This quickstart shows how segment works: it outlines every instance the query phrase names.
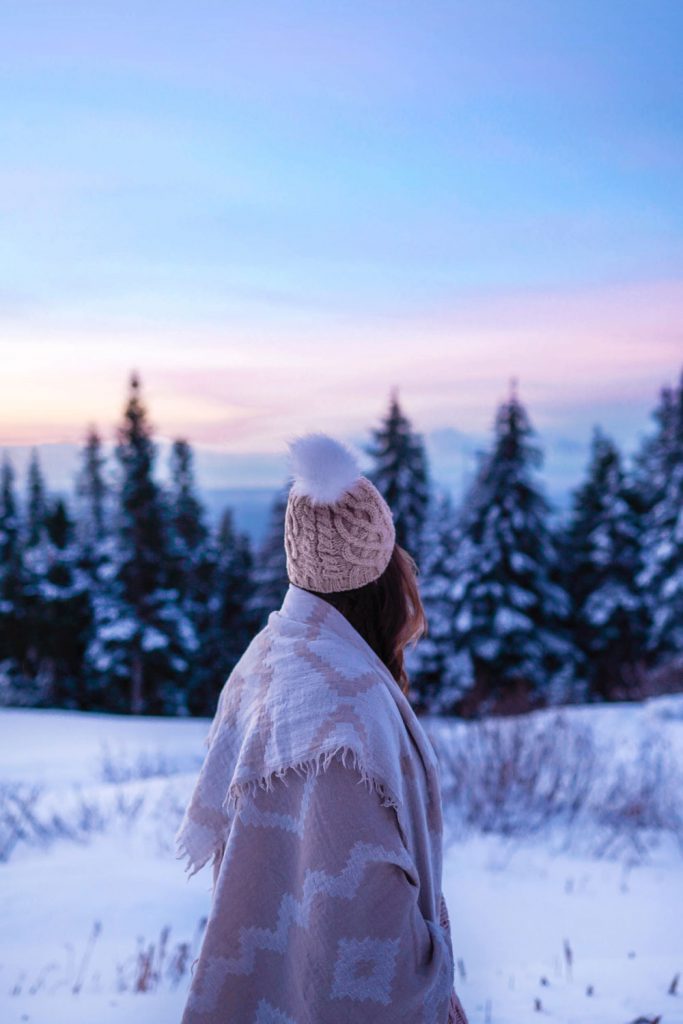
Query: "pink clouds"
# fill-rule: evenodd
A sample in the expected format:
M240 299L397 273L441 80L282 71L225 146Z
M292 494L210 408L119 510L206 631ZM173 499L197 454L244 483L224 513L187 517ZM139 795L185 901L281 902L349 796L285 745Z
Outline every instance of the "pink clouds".
M237 452L278 451L287 435L315 427L349 435L366 430L384 408L390 387L397 385L417 426L427 430L450 425L477 432L488 427L495 403L504 395L512 375L520 380L521 393L539 426L598 419L602 407L633 404L650 407L660 385L676 376L683 358L683 282L669 281L578 290L572 293L510 292L456 298L449 307L425 309L400 317L339 319L318 311L307 319L266 323L259 332L253 324L191 329L134 329L95 336L74 331L47 344L25 326L0 387L0 443L79 440L88 422L96 420L106 435L118 421L131 368L140 370L153 421L163 436L181 435Z

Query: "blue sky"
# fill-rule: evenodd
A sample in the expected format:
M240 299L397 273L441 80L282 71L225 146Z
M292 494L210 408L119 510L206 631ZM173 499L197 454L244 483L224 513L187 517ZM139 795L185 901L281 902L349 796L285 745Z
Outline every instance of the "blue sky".
M683 6L679 2L519 0L439 3L73 2L3 4L0 79L0 344L6 370L0 383L0 445L79 441L89 420L110 434L122 406L129 369L140 370L161 435L182 435L219 452L267 457L302 429L326 429L354 439L378 419L395 385L416 425L429 434L447 429L484 437L512 375L549 445L584 445L597 421L628 446L643 429L660 385L675 379L683 359L681 258L683 254L683 77L680 73Z

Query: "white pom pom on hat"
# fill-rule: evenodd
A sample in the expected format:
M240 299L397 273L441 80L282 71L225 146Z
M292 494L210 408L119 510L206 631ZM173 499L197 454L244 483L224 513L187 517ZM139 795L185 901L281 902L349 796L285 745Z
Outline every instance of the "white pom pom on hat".
M387 567L395 547L395 530L392 513L383 497L371 481L360 473L357 458L348 446L323 433L309 433L289 442L289 452L292 478L285 517L285 546L288 577L291 583L305 589L325 593L357 589L378 578Z
M323 433L310 433L299 437L290 442L290 462L293 476L292 491L296 495L308 497L315 504L331 504L336 502L361 476L356 456L346 445Z

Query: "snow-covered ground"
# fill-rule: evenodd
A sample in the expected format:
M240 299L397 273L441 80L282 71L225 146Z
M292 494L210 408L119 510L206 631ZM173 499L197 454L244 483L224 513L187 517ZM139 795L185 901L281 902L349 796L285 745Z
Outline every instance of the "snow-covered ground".
M639 1019L683 1024L683 850L678 773L683 767L683 701L682 697L625 705L548 712L495 724L487 734L476 726L431 720L425 722L443 756L447 833L443 884L452 919L459 991L472 1024L520 1024L544 1019L558 1024L629 1024ZM188 881L172 847L173 836L202 758L208 721L117 718L113 716L4 709L0 711L0 1020L7 1024L173 1024L179 1020L210 897L209 868Z

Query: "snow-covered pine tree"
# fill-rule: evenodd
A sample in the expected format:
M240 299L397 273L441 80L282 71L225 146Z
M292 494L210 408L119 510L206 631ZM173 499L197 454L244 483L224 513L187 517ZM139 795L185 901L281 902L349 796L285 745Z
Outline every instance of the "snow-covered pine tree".
M83 698L85 710L125 710L126 703L120 691L125 684L124 678L120 678L117 685L111 685L115 676L109 658L111 651L105 652L106 640L120 613L125 618L126 610L120 597L116 579L118 546L115 528L117 507L113 486L107 475L107 463L100 434L95 425L88 428L81 454L81 463L76 479L77 516L76 517L80 567L87 581L90 609L90 626L83 666Z
M172 445L170 455L170 479L167 496L169 521L171 530L171 538L172 556L178 561L180 570L185 575L191 577L194 566L208 539L208 529L205 522L205 512L196 492L192 448L186 439L176 439Z
M25 575L24 594L24 633L25 641L23 653L24 702L33 706L49 706L52 697L53 669L43 658L44 627L43 586L49 567L49 543L46 526L47 510L47 500L46 489L37 448L32 448L29 461L24 505L22 545Z
M603 699L625 697L638 681L645 634L644 608L636 583L640 562L640 516L616 444L597 427L593 434L590 458L585 480L573 495L571 516L566 536L565 559L566 584L572 600L573 635L583 660L582 673L589 685L591 694Z
M265 539L256 552L253 569L254 593L249 605L249 613L257 629L264 627L271 612L280 608L289 584L286 565L286 555L284 545L284 526L289 487L285 486L276 495L272 504Z
M388 412L378 427L372 431L372 440L365 452L373 458L375 464L368 475L385 499L393 513L397 543L412 555L417 564L421 565L423 534L430 498L430 482L427 456L422 436L414 431L411 422L401 408L396 390L391 394Z
M632 474L644 514L648 514L662 497L671 471L677 460L677 422L680 416L678 405L680 398L680 388L666 385L660 389L658 403L652 413L654 424L654 430L643 437L640 447L634 455Z
M478 471L461 507L458 545L453 559L452 590L454 634L457 659L455 673L461 686L469 690L456 709L463 713L484 712L495 705L522 706L528 702L549 703L565 699L574 683L576 653L568 634L569 597L560 583L556 544L549 524L550 506L535 476L543 457L527 414L513 387L510 397L499 406L495 417L493 450L481 456Z
M208 563L211 567L210 592L199 623L201 641L200 648L193 661L190 688L188 694L188 708L192 714L210 716L215 712L217 699L223 684L256 632L257 625L251 610L254 594L253 561L249 536L236 529L232 511L226 508L211 539Z
M648 648L651 659L659 665L678 659L683 655L683 371L677 386L663 389L654 415L657 425L655 433L645 441L637 459L639 489L645 505L645 527L643 537L643 567L637 579L650 613Z
M183 610L177 607L177 593L169 584L169 541L160 488L154 477L156 450L146 408L142 400L140 378L133 372L122 424L118 429L115 453L118 465L114 529L116 540L110 585L97 614L97 628L88 650L88 669L99 676L99 691L104 692L104 683L113 709L135 713L176 714L185 712L183 688L188 667L186 656L187 624Z
M24 540L25 583L24 587L25 637L23 671L26 689L31 692L31 703L43 706L75 708L80 706L82 661L86 642L89 615L87 585L78 567L78 554L73 525L64 498L48 498L37 451L33 449L29 465Z
M47 508L47 501L45 485L37 449L33 448L29 459L25 521L26 525L25 538L26 546L30 548L39 545L44 539L46 527L45 523Z
M25 585L19 509L16 495L14 466L5 452L0 473L0 704L14 704L22 701L21 666L26 639L25 634Z
M81 564L85 571L95 572L98 564L107 558L107 542L111 539L110 522L112 509L110 492L105 475L106 460L103 450L100 434L94 425L89 425L81 455L81 465L76 478L77 520L77 529L78 539L81 550Z
M193 660L201 643L201 617L211 595L213 570L209 549L209 531L205 520L206 514L196 490L192 448L186 439L178 439L173 442L170 455L170 480L165 495L165 505L169 539L168 572L169 584L177 594L177 606L183 617L183 641L188 662Z
M457 513L450 495L444 491L436 491L430 503L423 534L423 558L419 581L421 598L427 619L427 632L414 647L410 647L406 653L406 668L411 681L410 700L417 713L449 714L466 691L463 686L462 653L456 647L454 626L455 610L453 586L459 537Z
M49 503L45 520L47 543L47 568L40 583L39 597L40 607L39 614L42 626L41 651L43 661L52 677L51 706L84 710L89 704L83 685L83 662L89 634L91 615L88 578L79 565L79 548L77 543L75 523L70 514L64 498L58 497Z

